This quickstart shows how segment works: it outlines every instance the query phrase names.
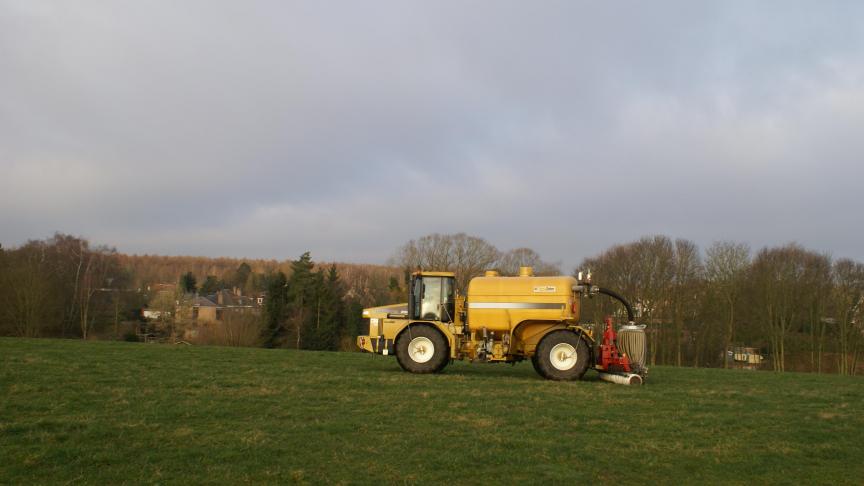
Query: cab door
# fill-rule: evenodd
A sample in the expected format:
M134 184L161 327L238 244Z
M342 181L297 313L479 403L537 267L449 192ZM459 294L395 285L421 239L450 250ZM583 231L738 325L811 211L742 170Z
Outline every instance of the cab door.
M455 311L455 280L451 277L429 276L416 276L412 285L412 293L409 305L409 316L415 320L425 320L445 322L453 322Z

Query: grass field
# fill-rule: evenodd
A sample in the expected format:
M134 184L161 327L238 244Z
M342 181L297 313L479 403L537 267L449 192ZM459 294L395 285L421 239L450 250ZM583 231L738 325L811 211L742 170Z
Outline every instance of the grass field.
M861 483L864 478L864 378L698 369L655 368L644 387L626 387L593 380L572 384L539 380L528 362L514 366L457 363L438 376L404 374L392 358L360 354L49 340L0 339L0 483L235 483L242 482L353 483L562 483L566 481L613 483Z

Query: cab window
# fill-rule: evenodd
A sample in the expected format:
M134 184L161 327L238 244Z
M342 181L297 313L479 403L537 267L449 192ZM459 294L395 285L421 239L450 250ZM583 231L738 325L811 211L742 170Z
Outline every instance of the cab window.
M442 284L440 277L423 277L423 293L421 299L421 319L432 320L440 320L440 311Z
M425 276L416 278L412 286L412 293L410 301L411 306L410 313L412 319L433 320L451 323L454 319L455 307L455 283L453 277L439 277Z

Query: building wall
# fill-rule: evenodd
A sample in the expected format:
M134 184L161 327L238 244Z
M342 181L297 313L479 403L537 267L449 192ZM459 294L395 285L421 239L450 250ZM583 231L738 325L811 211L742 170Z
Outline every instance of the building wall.
M217 307L213 306L202 306L198 308L198 313L197 322L215 322L217 319Z

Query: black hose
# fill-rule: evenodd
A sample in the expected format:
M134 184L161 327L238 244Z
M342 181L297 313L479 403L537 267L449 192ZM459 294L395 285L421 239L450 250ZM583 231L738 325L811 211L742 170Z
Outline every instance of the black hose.
M628 322L635 322L633 310L631 305L626 299L616 292L612 290L600 287L597 287L597 292L611 297L619 301L623 304L626 309L628 316Z

